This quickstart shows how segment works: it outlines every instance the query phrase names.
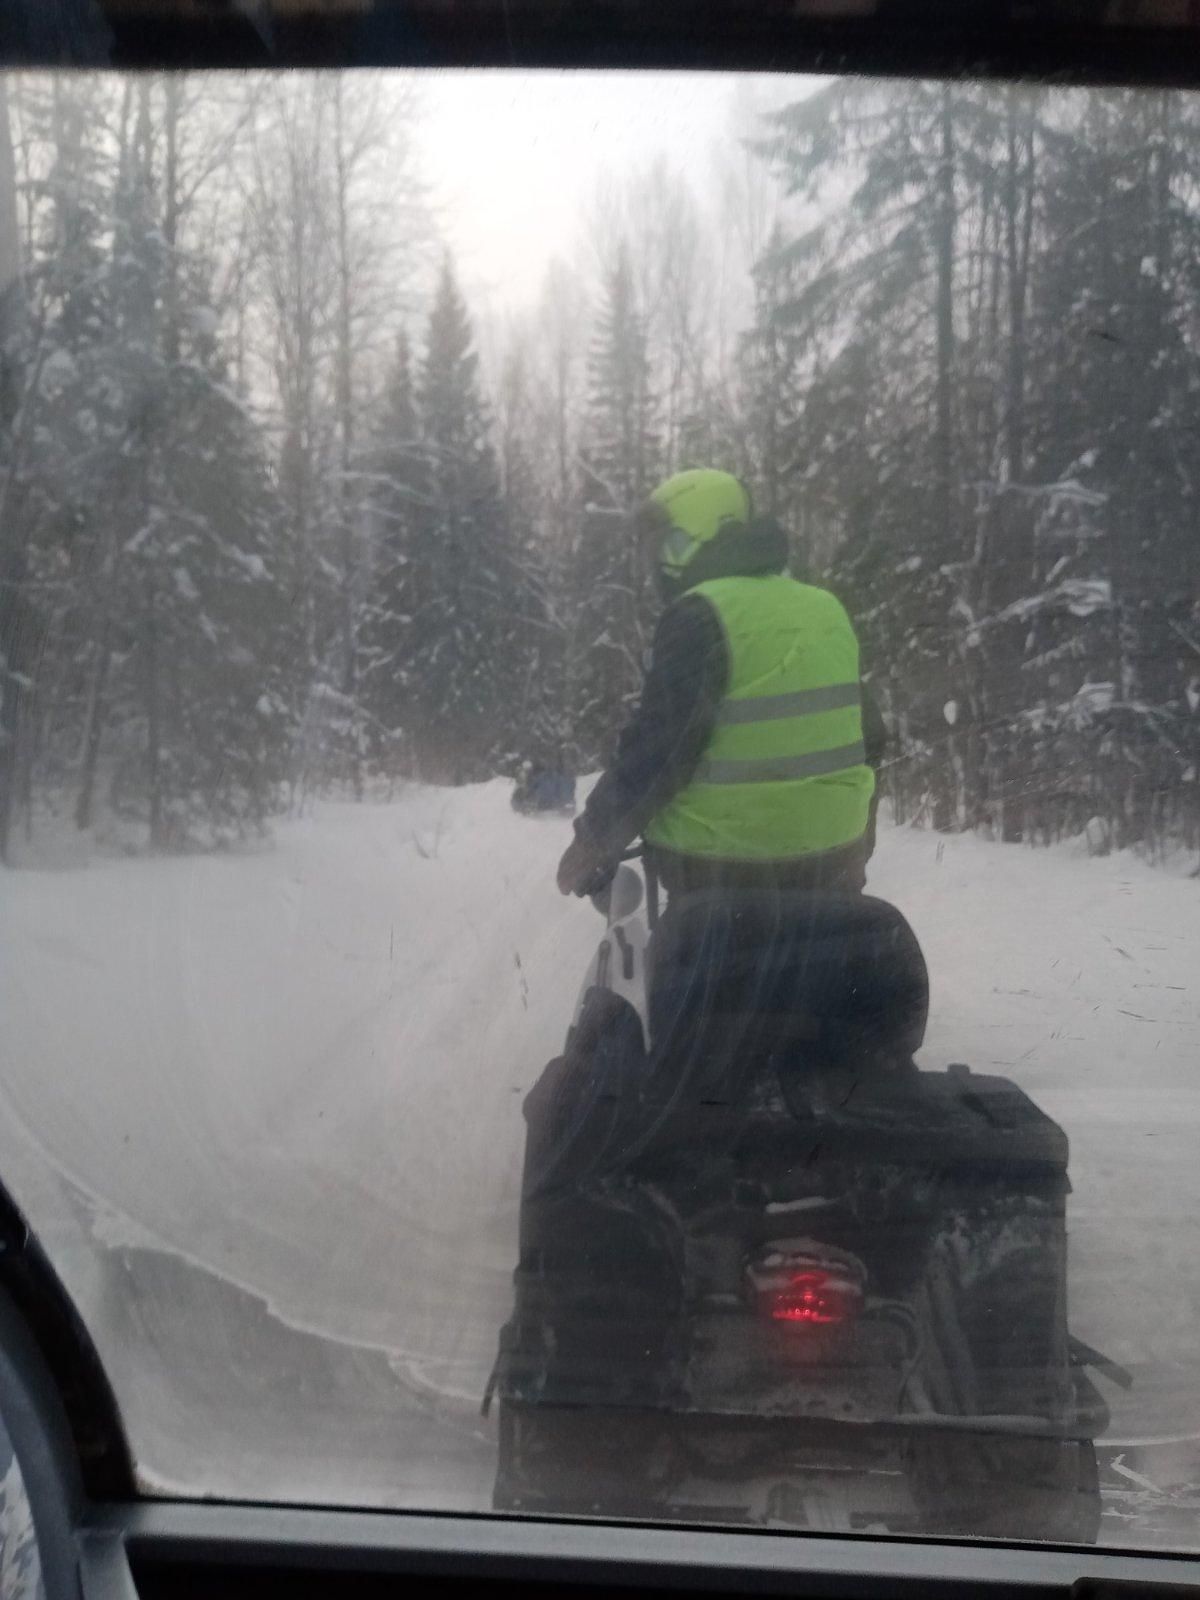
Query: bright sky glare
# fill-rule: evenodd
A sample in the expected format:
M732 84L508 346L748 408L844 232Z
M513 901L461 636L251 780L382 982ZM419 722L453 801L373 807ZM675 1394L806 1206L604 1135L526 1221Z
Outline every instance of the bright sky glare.
M603 178L643 169L661 154L690 177L700 197L721 145L734 139L734 103L738 91L765 107L807 92L819 80L766 76L739 79L729 74L634 72L548 72L479 70L429 72L424 91L423 163L425 172L444 213L443 222L467 283L497 309L528 304L537 293L547 261L557 254L572 255L579 241L582 216Z

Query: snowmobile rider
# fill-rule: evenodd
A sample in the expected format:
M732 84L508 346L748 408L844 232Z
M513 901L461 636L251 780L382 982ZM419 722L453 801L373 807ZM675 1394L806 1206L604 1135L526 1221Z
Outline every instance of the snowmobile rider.
M653 549L664 600L638 707L620 734L615 758L594 787L557 871L561 893L586 894L603 882L634 838L644 837L648 860L670 894L716 888L862 891L874 839L875 775L886 737L881 717L861 686L857 637L845 610L831 593L789 577L786 533L773 519L754 517L749 492L739 479L720 470L698 469L678 473L656 488L638 518L644 548Z

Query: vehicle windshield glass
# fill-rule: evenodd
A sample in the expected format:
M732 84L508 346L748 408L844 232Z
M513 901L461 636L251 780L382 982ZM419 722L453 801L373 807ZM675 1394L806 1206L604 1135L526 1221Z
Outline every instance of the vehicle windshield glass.
M1200 1476L1197 878L1200 847L1200 108L1189 93L779 76L476 72L100 74L0 74L0 1180L40 1237L109 1373L144 1494L1195 1548Z

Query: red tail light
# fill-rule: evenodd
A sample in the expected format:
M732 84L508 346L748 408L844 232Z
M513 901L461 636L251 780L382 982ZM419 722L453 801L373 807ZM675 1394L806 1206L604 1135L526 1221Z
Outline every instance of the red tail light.
M864 1296L865 1274L859 1263L850 1257L840 1260L822 1259L792 1251L776 1250L750 1263L747 1270L748 1286L758 1313L776 1322L814 1326L836 1326L852 1320L861 1309Z
M765 1297L766 1303L763 1308L772 1320L829 1325L843 1322L857 1310L859 1297L856 1286L830 1273L818 1270L793 1273L786 1287L770 1291Z

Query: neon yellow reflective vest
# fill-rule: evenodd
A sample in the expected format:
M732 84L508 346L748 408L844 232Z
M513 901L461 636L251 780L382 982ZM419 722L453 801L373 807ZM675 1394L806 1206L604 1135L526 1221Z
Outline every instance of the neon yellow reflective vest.
M708 744L690 783L654 818L644 833L650 843L681 854L739 861L787 860L850 844L866 832L875 779L864 754L858 643L847 613L835 596L782 575L724 578L702 583L688 592L711 604L722 624L730 660L729 682Z

